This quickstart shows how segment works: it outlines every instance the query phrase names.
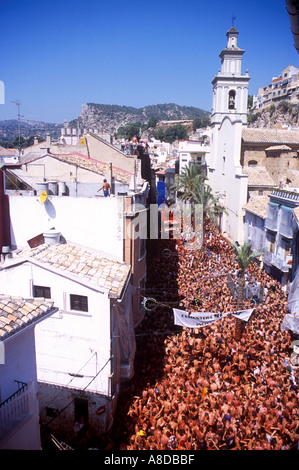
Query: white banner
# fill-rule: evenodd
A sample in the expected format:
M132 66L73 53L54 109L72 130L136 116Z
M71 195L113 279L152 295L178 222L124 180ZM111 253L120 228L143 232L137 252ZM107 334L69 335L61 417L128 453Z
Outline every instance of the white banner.
M230 314L244 321L248 321L254 309L243 310L234 312L219 313L203 312L192 312L188 313L187 311L177 309L173 309L174 315L174 323L177 325L193 328L203 327L210 324L222 319L227 315Z

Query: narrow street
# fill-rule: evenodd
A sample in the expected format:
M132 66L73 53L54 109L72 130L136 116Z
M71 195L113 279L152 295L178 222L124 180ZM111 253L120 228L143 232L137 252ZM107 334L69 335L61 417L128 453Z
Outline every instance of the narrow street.
M235 275L237 271L232 246L210 226L206 232L205 247L197 251L186 250L182 244L173 240L158 240L148 268L145 298L149 298L145 318L136 331L137 346L134 378L128 383L123 384L116 417L108 448L124 450L165 450L238 449L242 450L261 449L291 449L298 443L298 389L286 364L292 353L290 331L280 331L280 324L287 310L287 299L281 291L279 283L264 272L256 262L250 266L250 277L261 283L265 289L264 301L258 302L253 299L246 300L244 308L255 307L249 321L245 324L241 340L234 339L235 319L230 315L208 326L196 329L189 329L175 325L172 308L176 306L187 311L220 312L230 312L236 309L236 301L228 287L227 274Z

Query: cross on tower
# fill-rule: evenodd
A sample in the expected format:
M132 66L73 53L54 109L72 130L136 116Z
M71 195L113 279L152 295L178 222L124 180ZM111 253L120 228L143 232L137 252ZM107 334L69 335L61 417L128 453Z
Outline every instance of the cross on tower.
M236 18L236 17L233 13L232 18L232 26L234 26L234 22Z

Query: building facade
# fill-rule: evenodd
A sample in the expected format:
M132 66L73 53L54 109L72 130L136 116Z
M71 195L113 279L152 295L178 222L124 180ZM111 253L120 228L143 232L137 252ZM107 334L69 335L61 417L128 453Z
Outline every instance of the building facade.
M119 392L121 380L132 377L134 370L135 339L131 289L130 285L131 267L125 263L107 258L94 250L71 244L58 242L41 244L34 248L24 249L6 259L0 269L1 289L10 295L23 295L30 299L53 298L57 307L54 314L36 327L35 333L36 343L37 373L40 407L40 414L43 425L63 435L69 440L73 437L75 423L84 420L84 424L88 425L90 434L99 435L107 431L113 420Z
M56 313L58 309L53 305L53 301L46 299L23 298L19 296L0 295L0 449L13 450L41 450L40 413L38 391L35 330L41 321L47 321L47 318Z
M270 107L272 104L277 105L280 101L285 100L292 103L298 104L299 100L299 68L292 65L288 65L281 73L278 77L273 77L271 83L263 87L260 87L256 96L254 96L253 103L253 108L257 110L262 110Z

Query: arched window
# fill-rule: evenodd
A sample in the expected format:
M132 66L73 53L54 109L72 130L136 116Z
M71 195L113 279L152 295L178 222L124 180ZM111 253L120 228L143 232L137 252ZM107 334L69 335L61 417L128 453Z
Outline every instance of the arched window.
M254 167L257 166L258 162L255 160L251 160L248 162L248 166L250 167Z
M235 90L230 90L229 94L228 107L230 109L235 109L235 98L236 94Z

